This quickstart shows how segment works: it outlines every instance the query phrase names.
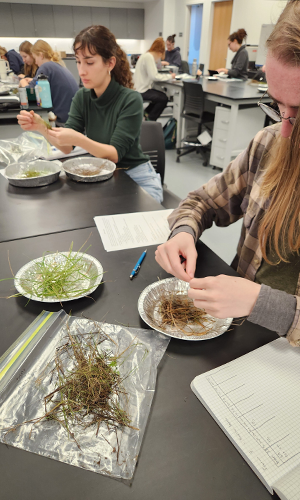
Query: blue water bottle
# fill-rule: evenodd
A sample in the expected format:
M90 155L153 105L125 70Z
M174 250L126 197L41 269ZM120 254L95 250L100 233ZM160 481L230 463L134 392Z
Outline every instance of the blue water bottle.
M53 107L51 95L50 85L48 79L46 75L40 74L38 77L38 92L41 104L41 107L48 109L52 108Z

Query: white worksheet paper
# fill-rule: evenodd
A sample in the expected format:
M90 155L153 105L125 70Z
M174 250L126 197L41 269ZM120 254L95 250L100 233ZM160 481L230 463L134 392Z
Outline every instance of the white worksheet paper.
M93 217L106 251L113 251L141 247L146 247L152 245L160 244L166 241L170 233L167 218L173 211L173 209L165 210L114 215L110 216L101 216Z

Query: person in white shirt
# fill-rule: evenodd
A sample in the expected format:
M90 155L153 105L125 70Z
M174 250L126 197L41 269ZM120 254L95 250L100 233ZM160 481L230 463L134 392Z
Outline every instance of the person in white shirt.
M175 73L167 74L158 73L156 62L165 57L165 43L163 38L157 38L152 44L148 52L142 55L137 62L134 75L134 87L141 95L144 101L150 101L150 103L145 110L145 118L152 121L156 121L166 107L168 99L165 93L151 88L154 81L166 81L175 78Z

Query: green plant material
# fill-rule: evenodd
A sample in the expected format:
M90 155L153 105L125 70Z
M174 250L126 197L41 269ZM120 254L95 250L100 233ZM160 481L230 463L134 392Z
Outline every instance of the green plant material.
M58 382L56 389L44 398L46 417L58 421L68 430L71 424L75 424L85 428L95 425L98 433L100 425L103 421L109 426L130 426L130 418L120 404L120 395L126 395L118 369L118 357L109 352L99 351L91 335L85 339L84 345L76 338L72 337L69 331L69 340L58 353L55 360L55 370ZM68 372L64 370L62 361L66 356L75 361L74 368Z
M159 298L150 296L145 303L145 311L152 323L168 334L171 328L175 328L185 335L204 335L208 333L212 330L214 324L214 320L209 318L205 310L195 307L192 299L189 298L187 294L177 291L161 289L160 291Z
M94 283L98 276L98 273L92 270L92 263L87 261L84 254L82 256L77 252L72 252L71 249L67 255L57 252L51 259L49 255L44 255L40 262L35 262L31 269L25 276L20 279L20 284L27 293L42 298L48 298L55 297L61 300L80 296L87 293L94 287Z
M52 130L52 127L49 122L48 122L41 118L41 119L43 123L46 127L47 129Z
M70 299L80 297L88 294L95 286L96 281L99 275L97 270L91 261L86 258L85 253L80 253L86 243L86 241L77 252L73 252L73 241L70 246L69 250L66 254L58 252L55 254L45 253L40 261L34 263L18 281L25 292L19 293L12 295L6 298L18 297L24 294L41 298L41 299L54 298L59 300ZM6 278L0 281L4 281L15 278ZM9 265L13 276L11 265L9 260ZM85 248L85 252L91 247Z
M33 170L28 170L17 175L18 178L30 178L42 176L48 175L52 173L53 172L47 171L39 171L32 169Z
M61 424L80 449L75 436L71 429L80 427L86 429L94 425L97 437L101 424L112 430L124 427L128 427L134 430L139 430L138 428L131 426L131 419L125 408L128 404L128 397L123 385L123 382L132 372L122 378L119 372L119 368L124 362L124 353L135 348L137 344L132 342L123 352L116 354L106 349L100 349L101 344L105 341L109 341L114 344L114 351L117 347L114 341L100 329L95 325L95 331L88 333L84 332L72 335L68 327L67 339L56 351L55 357L44 369L36 381L37 386L47 386L50 376L50 383L54 383L55 389L43 398L45 411L43 416L24 422L6 430L10 432L25 424L37 424L44 421L55 421Z

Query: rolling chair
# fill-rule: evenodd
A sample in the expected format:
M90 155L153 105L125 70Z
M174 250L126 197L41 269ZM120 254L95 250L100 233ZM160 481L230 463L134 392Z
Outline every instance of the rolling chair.
M143 121L141 127L140 142L142 151L150 157L150 160L156 172L160 174L161 178L162 185L163 185L165 172L165 147L163 131L162 126L160 122L150 121Z
M203 166L208 166L208 153L210 150L210 146L202 146L197 137L202 131L202 126L204 123L211 134L212 132L212 126L207 125L212 123L214 119L214 114L204 111L204 94L202 86L200 83L190 82L183 82L184 88L184 104L181 116L186 120L195 124L196 126L196 131L189 135L183 140L185 145L182 147L177 149L177 155L176 162L180 162L180 157L195 151L202 154L204 159Z

